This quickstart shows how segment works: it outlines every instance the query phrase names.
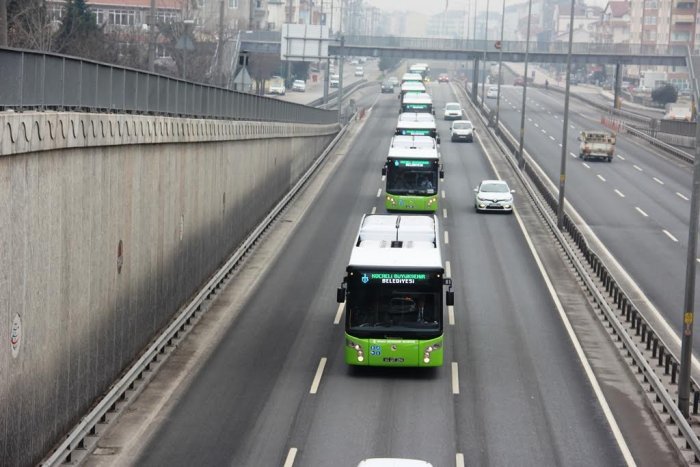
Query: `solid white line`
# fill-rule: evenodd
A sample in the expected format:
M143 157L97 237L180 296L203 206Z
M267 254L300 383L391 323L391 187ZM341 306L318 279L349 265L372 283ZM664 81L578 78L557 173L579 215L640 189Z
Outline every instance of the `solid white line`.
M462 453L457 453L456 456L456 467L465 467L464 454Z
M633 165L633 167L637 170L641 172L643 171L643 169L636 165Z
M676 195L683 199L683 200L688 201L689 201L689 198L688 198L684 195L678 192L676 192Z
M663 229L662 228L663 233L670 239L674 242L678 242L678 239L669 232L667 230Z
M454 313L454 307L452 306L448 306L448 324L454 326L455 322Z
M375 214L376 212L376 206L372 208L371 213L371 214Z
M648 217L648 214L638 207L635 207L635 208L639 213L645 217Z
M345 307L345 303L340 303L338 307L337 313L336 313L333 324L335 325L339 324Z
M551 135L549 135L549 138L553 141L555 141L555 138Z
M664 182L661 180L655 177L653 177L653 180L661 185L664 185Z
M451 277L451 265L450 261L446 261L445 264L445 277Z
M597 177L602 181L605 182L606 180L602 175L598 174L597 173Z
M452 373L452 393L456 395L457 394L459 394L459 385L458 370L458 366L457 362L453 362L451 363Z
M445 199L445 190L442 190L442 198Z
M584 162L585 163L582 163L583 166L589 169L590 169L590 165L588 165L588 164Z
M382 196L381 195L382 189L380 189L382 188L378 189L377 196L378 197Z
M292 447L289 451L283 467L292 467L294 463L297 452L297 448Z
M448 231L444 231L444 243L447 244L449 243L449 240Z
M624 194L617 189L614 189L615 193L619 195L620 197L624 198L625 196Z
M625 160L625 157L624 157L619 154L617 154L617 157L621 159L621 160Z
M327 359L326 357L321 358L321 359L311 386L310 394L316 394L319 386L323 371L325 367Z
M443 210L443 218L447 218L447 210L445 207Z

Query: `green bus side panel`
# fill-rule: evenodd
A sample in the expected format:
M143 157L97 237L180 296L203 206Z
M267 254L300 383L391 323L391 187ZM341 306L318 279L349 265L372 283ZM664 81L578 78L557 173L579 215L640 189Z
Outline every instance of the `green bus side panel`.
M426 340L356 338L345 333L345 362L350 365L389 367L437 367L443 365L443 336L434 339ZM429 362L424 362L425 354L429 348L433 349L429 354ZM347 343L361 346L359 351Z
M429 212L435 212L438 208L438 196L408 196L387 194L385 198L385 208L389 211L406 211Z

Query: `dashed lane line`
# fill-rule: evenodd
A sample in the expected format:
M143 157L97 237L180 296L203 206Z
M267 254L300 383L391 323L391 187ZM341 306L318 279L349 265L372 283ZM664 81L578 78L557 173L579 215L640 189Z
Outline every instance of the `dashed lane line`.
M643 169L640 167L636 165L633 165L633 167L637 170L641 172L643 172Z
M662 229L662 232L670 239L674 242L678 242L678 239L665 229Z
M324 369L327 361L326 357L321 358L321 359L311 386L310 394L316 394L318 390Z
M652 179L656 182L661 185L664 185L664 182L656 177L652 177Z
M622 192L617 189L614 189L614 192L619 196L622 198L625 198L625 196Z
M582 163L583 166L589 169L591 168L589 164L588 166L588 164L584 162L585 163Z
M337 313L336 313L333 324L335 325L339 324L343 314L345 306L345 303L340 303L338 307Z
M449 236L448 231L444 231L444 242L445 244L449 244Z
M289 451L285 461L283 467L292 467L294 464L295 459L297 452L297 448L292 447Z
M383 189L379 188L377 194L378 199L381 195L382 190Z
M686 201L689 201L689 198L682 194L678 192L676 192L676 195L682 199Z
M616 155L619 159L624 160L626 160L625 157L621 156L623 155L618 154Z
M602 175L598 174L597 173L597 178L599 178L602 182L606 182L606 180Z
M451 365L452 373L451 377L452 383L452 393L456 395L459 394L459 386L458 367L458 363L456 362L452 362Z
M647 213L642 210L641 208L637 207L634 208L639 212L639 213L645 217L649 217Z

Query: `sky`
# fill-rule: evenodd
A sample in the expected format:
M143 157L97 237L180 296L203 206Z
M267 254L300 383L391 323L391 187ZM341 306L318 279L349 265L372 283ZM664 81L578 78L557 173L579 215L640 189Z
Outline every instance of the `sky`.
M387 11L402 10L410 10L428 15L432 15L445 10L445 2L449 1L448 8L455 10L463 10L466 4L469 0L364 0L368 3ZM495 11L500 11L502 4L500 0L489 0L490 10ZM587 0L587 5L604 7L608 0ZM472 5L476 1L479 9L485 9L487 1L485 0L471 0ZM527 0L506 0L506 5L521 3Z

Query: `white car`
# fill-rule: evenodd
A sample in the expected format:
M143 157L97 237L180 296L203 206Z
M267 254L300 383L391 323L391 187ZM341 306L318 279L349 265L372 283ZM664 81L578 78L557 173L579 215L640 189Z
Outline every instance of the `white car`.
M358 66L355 68L354 75L356 77L363 77L364 75L364 69L362 66Z
M339 86L339 80L340 78L338 74L331 74L329 80L329 87L334 88L338 88Z
M294 80L292 86L292 91L303 92L307 91L306 90L306 84L304 80Z
M444 120L458 120L463 118L463 111L460 104L455 102L446 103L444 110Z
M498 87L496 86L490 86L487 91L486 96L488 98L497 98L498 96Z
M488 211L512 212L513 208L513 195L514 191L509 188L507 182L500 180L484 180L474 189L475 195L475 201L474 205L477 212Z
M452 123L450 130L451 140L453 142L458 141L462 141L473 142L473 136L474 128L472 123L468 120L457 120Z

